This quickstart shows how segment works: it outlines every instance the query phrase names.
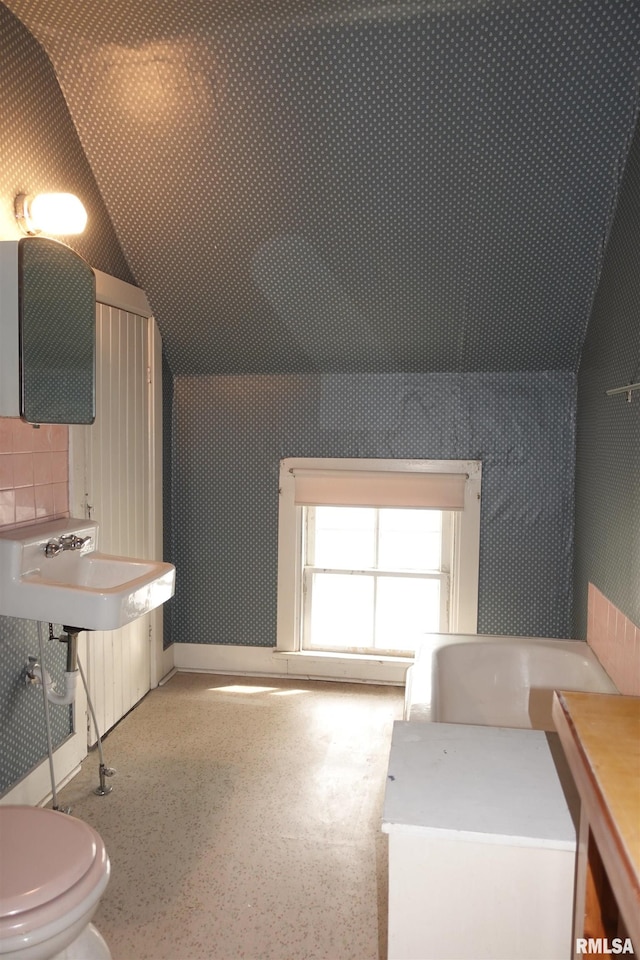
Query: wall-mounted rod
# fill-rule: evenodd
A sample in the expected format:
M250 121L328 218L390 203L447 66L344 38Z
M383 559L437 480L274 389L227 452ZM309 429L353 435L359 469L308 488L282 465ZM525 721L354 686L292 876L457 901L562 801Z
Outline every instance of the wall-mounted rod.
M623 387L616 388L605 391L607 396L626 393L627 395L627 402L631 403L632 399L632 392L636 390L640 390L640 382L632 384L629 384Z

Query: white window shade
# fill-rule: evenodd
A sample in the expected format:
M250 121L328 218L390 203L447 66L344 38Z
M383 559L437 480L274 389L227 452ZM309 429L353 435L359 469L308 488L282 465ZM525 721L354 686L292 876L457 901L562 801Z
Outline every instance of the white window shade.
M299 506L348 506L437 509L442 510L464 510L466 474L413 472L325 470L292 468L295 484L295 504Z

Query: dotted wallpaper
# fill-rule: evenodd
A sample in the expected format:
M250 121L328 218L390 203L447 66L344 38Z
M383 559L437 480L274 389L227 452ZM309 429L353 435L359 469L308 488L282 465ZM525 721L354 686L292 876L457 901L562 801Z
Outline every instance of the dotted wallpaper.
M175 382L172 513L175 563L179 572L172 615L175 642L275 645L279 459L294 456L481 459L483 463L481 531L479 632L487 633L563 637L570 636L573 515L573 467L575 432L575 377L571 374L361 375L217 377L178 377Z
M637 112L640 71L640 4L635 0L435 0L384 6L367 0L177 0L10 0L0 7L0 201L0 237L18 236L11 209L16 192L69 188L89 207L90 230L71 244L91 265L144 287L159 323L167 359L164 403L173 409L171 456L168 550L178 569L177 595L165 613L174 641L273 645L275 638L278 462L284 456L475 458L484 464L479 628L482 632L563 637L571 635L576 373ZM609 519L632 530L637 497L633 419L613 421L589 410L591 391L630 375L621 358L638 350L632 310L615 289L634 290L628 240L635 228L630 203L638 182L629 177L611 235L612 253L605 263L600 312L586 342L594 383L581 368L578 541L581 556L576 591L590 578L634 619L637 541L620 551L609 538ZM0 702L12 761L3 775L6 786L43 756L39 708L19 678L34 639L31 625L0 621ZM603 470L585 452L611 433L611 506ZM609 338L606 314L618 312ZM622 354L601 362L616 343ZM32 31L42 50L9 9Z
M41 47L19 21L0 2L0 141L2 145L0 156L0 240L20 239L24 236L17 225L14 214L14 203L16 195L50 191L73 191L80 197L88 212L88 227L82 236L61 238L94 267L132 283L132 278L90 167L86 158L51 64Z
M172 444L173 388L173 378L163 351L162 362L162 398L163 444L162 479L163 501L163 557L172 562L174 553L172 535L172 460L171 456ZM170 646L172 642L172 616L173 604L171 600L163 606L163 648Z
M27 30L4 6L0 4L0 218L0 240L21 239L13 211L15 195L42 190L69 190L81 197L89 212L89 225L83 238L69 238L69 243L93 266L126 280L132 279L48 58ZM28 655L38 655L37 627L34 623L0 616L0 795L47 755L41 689L25 687L24 672ZM71 732L69 708L51 704L54 744L60 744ZM54 678L61 679L66 659L66 646L53 642L46 647L46 666Z
M42 686L27 686L25 682L26 670L29 654L40 659L37 623L0 616L0 795L22 777L47 754L47 745ZM67 648L65 644L45 641L45 666L59 691L64 690L64 672L66 665ZM63 742L72 731L72 715L70 706L50 704L50 714L52 737L55 747Z
M637 104L640 58L640 4L635 0L437 0L386 5L360 0L135 0L112 0L103 6L88 0L7 0L50 54L76 126L133 273L150 298L173 373L386 372L576 370Z
M576 521L575 544L576 566L576 636L586 638L588 582L592 582L627 618L640 627L640 392L635 393L631 404L627 403L626 395L607 397L605 390L640 381L640 125L636 133L622 185L615 217L606 253L602 275L583 352L579 375L576 475Z

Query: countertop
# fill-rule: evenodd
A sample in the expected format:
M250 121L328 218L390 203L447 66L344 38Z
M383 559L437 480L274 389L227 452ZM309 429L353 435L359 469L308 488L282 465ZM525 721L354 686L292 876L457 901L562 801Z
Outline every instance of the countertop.
M595 694L564 691L556 694L553 715L565 752L614 893L634 943L640 944L640 698L620 695Z

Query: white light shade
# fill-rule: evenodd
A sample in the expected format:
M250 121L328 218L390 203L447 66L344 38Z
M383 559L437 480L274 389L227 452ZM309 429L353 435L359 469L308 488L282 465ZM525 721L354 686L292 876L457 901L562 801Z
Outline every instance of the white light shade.
M25 227L28 233L43 233L55 235L69 235L82 233L86 225L87 219L87 213L81 201L75 195L67 193L43 193L31 197L19 198L22 202L22 218L18 212L19 219L23 218Z

